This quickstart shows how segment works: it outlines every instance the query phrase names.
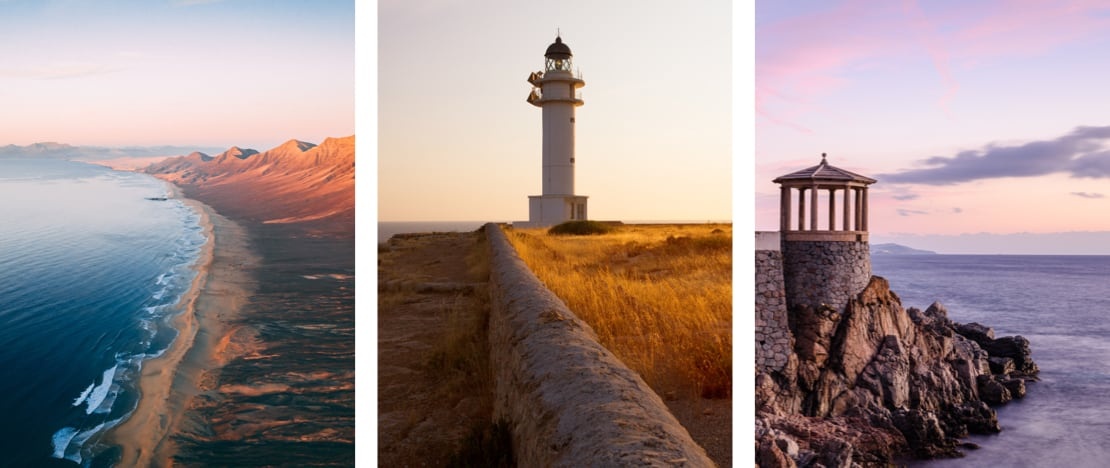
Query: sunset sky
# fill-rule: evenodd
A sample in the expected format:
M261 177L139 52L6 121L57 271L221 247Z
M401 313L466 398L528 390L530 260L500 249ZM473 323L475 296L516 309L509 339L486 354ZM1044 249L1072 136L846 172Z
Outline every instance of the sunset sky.
M559 30L587 84L581 89L585 105L577 109L576 192L589 196L589 214L592 219L635 220L731 220L731 95L730 4L727 0L681 3L659 0L524 2L506 0L473 2L382 0L378 12L379 219L385 221L528 220L528 196L541 194L541 110L526 103L528 73L544 68L544 52Z
M870 192L870 227L873 241L894 240L952 253L1052 253L1059 249L1038 249L1029 234L1110 230L1110 72L1110 4L1098 1L802 1L780 2L760 1L755 5L755 194L757 230L778 230L778 190L772 178L819 163L822 151L828 153L830 164L879 179ZM1072 242L1079 253L1110 253L1110 237L1072 234L1040 237L1041 241Z
M0 145L45 142L106 146L172 145L225 148L234 145L266 150L292 138L318 143L326 137L354 134L354 62L355 36L354 3L350 1L171 0L145 1L0 0L0 103Z

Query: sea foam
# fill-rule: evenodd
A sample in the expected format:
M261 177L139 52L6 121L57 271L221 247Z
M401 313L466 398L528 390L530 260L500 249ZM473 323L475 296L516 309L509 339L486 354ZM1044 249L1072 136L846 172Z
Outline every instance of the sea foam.
M73 406L80 406L86 399L95 386L95 382L89 384L89 386L73 401Z
M53 453L53 457L61 459L65 457L65 452L73 438L77 435L77 429L72 427L64 427L56 432L52 437Z
M86 414L91 414L97 410L107 396L112 384L112 380L118 367L118 364L103 372L103 380L100 385L96 386L92 391L87 400L88 406L86 410Z

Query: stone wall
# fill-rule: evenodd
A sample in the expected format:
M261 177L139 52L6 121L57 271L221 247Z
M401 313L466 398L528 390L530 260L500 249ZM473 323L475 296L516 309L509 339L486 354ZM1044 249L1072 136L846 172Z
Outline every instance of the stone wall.
M844 307L850 298L864 289L870 281L871 267L868 242L832 242L788 241L783 243L783 269L785 284L787 308L791 309L799 305L808 305L815 308L825 304L838 311Z
M784 284L782 253L777 250L755 250L755 355L757 372L781 372L788 363L789 356L793 351L793 339L789 329Z
M508 421L512 433L514 452L518 466L713 466L702 448L695 443L661 400L639 376L598 343L594 331L577 317L534 276L517 254L498 225L488 224L484 227L491 249L491 313L489 327L492 366L496 380L494 418Z

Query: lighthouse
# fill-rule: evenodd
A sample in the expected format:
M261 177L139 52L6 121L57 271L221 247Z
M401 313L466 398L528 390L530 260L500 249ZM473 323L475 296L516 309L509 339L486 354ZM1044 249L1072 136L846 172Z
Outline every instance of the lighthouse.
M527 98L527 102L542 109L542 194L529 196L529 221L523 224L533 227L545 227L571 220L587 220L587 196L575 195L575 109L584 104L577 89L585 85L580 75L572 72L572 52L558 35L554 42L545 50L545 70L530 73L528 81L533 87Z

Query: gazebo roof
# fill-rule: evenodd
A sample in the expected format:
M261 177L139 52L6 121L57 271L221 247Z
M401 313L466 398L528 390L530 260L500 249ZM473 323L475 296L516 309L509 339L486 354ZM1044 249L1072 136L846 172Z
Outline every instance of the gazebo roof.
M876 179L871 178L829 165L826 160L826 156L823 152L821 162L817 165L778 177L772 182L787 185L796 185L802 183L834 183L840 185L850 185L860 184L867 185L875 183Z

